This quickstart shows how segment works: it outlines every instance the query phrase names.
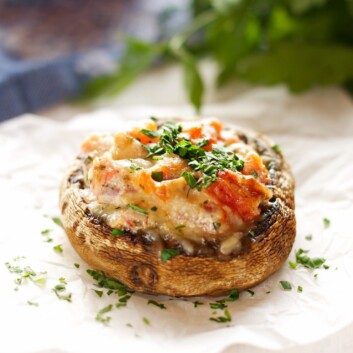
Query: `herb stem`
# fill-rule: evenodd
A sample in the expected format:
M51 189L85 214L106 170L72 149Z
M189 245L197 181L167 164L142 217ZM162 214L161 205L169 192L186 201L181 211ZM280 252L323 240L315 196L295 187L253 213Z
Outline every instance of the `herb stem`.
M169 46L170 50L174 53L178 53L181 49L184 43L196 32L202 28L214 22L217 18L217 13L213 10L209 10L198 15L191 24L185 28L179 33L173 36L169 41Z

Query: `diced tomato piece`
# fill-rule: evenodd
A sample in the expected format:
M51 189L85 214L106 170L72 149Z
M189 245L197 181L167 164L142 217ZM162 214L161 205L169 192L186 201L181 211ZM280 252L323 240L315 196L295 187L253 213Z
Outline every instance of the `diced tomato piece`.
M254 175L254 177L259 179L261 182L265 184L269 182L270 180L268 176L268 171L262 161L259 155L253 152L249 152L251 153L248 153L244 160L244 167L242 171L243 175Z
M244 222L249 224L256 220L260 214L259 205L263 199L268 199L272 196L270 190L268 189L253 178L249 178L233 171L225 170L226 171L219 172L217 181L210 186L206 191L207 193L216 198L219 203L229 207L241 217Z
M147 123L146 124L144 128L138 127L135 128L129 131L127 134L132 137L137 139L143 144L153 143L157 143L159 139L158 137L153 138L149 137L141 132L142 129L150 130L151 131L155 131L157 130L157 126L155 122L152 121Z

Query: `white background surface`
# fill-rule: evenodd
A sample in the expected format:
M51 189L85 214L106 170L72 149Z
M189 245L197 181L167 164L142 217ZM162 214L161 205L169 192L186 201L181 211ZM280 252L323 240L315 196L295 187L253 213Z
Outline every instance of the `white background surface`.
M271 89L236 87L217 95L210 93L204 113L265 132L279 143L293 168L297 183L296 191L298 232L294 249L301 247L311 250L310 255L325 256L331 269L312 272L304 269L292 270L287 266L255 289L255 297L243 292L239 301L229 305L233 320L229 328L209 321L212 311L207 305L194 309L190 302L162 300L168 309L163 311L148 304L146 297L136 295L130 301L127 308L113 311L111 324L107 328L94 320L97 311L106 305L118 301L111 297L98 298L93 291L93 282L85 272L86 267L72 249L63 231L43 215L56 216L60 213L57 206L58 188L63 171L78 151L80 141L89 131L110 129L124 120L159 115L190 115L193 111L185 105L177 71L173 69L160 71L144 78L117 100L109 102L110 109L71 119L72 112L80 109L64 106L46 112L52 119L28 116L0 125L0 194L3 201L0 205L0 276L2 283L0 294L1 353L22 352L66 352L74 353L118 350L124 348L130 351L159 352L267 352L274 349L289 352L302 352L352 352L353 308L351 299L353 288L353 232L350 224L353 214L353 107L351 99L339 89L316 90L301 96L290 96L283 87ZM31 265L36 271L48 270L48 279L44 289L28 282L18 292L14 291L13 275L9 274L3 263L18 255L26 255L21 263ZM61 275L68 280L68 290L73 293L73 303L59 301L51 290ZM283 279L303 287L303 293L281 291L277 282ZM40 231L47 228L53 229L54 244L44 243ZM61 256L52 250L52 245L63 244L64 252ZM322 217L330 217L331 227L324 230ZM28 306L27 300L38 301L39 307ZM151 320L150 327L141 322L144 316ZM310 243L303 238L310 233L314 235ZM81 265L79 271L72 265L78 261ZM133 328L125 327L126 323L131 323ZM312 276L318 272L317 280Z

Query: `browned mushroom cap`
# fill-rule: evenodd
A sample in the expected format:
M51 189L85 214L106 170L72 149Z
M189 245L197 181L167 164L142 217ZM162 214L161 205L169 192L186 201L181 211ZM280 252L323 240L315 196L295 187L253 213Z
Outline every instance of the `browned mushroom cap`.
M257 144L257 149L261 154L265 150L273 157L269 169L272 182L274 198L264 213L262 219L254 230L255 238L251 240L245 250L238 255L225 261L215 257L207 257L189 256L181 254L170 259L165 263L161 261L159 253L153 251L141 241L128 236L120 237L111 236L112 229L101 219L96 218L91 214L80 189L84 189L84 183L82 179L82 159L78 158L67 171L61 186L60 201L63 225L72 245L83 260L95 269L103 271L106 275L117 279L133 290L151 294L163 294L173 296L199 296L208 295L212 296L226 294L232 289L242 290L253 287L263 281L280 268L288 257L294 242L296 231L296 224L294 210L294 181L288 165L282 155L271 150L271 142L265 136L252 133L252 143ZM247 138L246 131L243 138Z

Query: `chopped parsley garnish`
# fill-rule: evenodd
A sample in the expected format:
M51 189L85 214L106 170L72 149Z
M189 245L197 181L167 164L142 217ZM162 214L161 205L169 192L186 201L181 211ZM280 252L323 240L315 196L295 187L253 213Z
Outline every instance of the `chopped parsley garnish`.
M196 302L193 302L194 308L197 308L199 306L204 305L204 303L198 301L194 301Z
M175 256L180 254L180 251L176 249L164 249L161 253L161 258L163 263L165 263L170 259Z
M98 312L96 316L96 320L105 324L109 323L111 319L111 317L109 316L104 316L104 315L112 310L113 306L114 305L110 304L109 305L103 308Z
M253 173L252 174L255 179L259 178L258 177L258 175L257 171L253 171Z
M323 217L323 223L325 228L328 228L329 227L331 222L330 221L329 219L325 217L324 219Z
M128 206L132 209L139 213L146 215L148 215L148 211L145 210L139 207L129 203Z
M158 301L152 300L148 300L148 304L151 304L156 306L160 308L161 309L166 309L165 305L161 303L156 302Z
M52 217L52 221L57 225L63 228L63 225L60 218L58 217Z
M192 173L184 171L181 176L183 177L189 186L191 188L195 188L196 186L198 190L201 190L201 186L199 185L197 185L197 181L193 175Z
M224 300L231 302L235 301L239 298L239 294L238 290L234 289L232 290L231 291L229 297Z
M296 260L297 264L300 264L307 268L312 269L317 269L321 268L326 261L326 259L322 258L314 257L316 258L311 258L306 255L309 251L310 250L306 250L300 249L296 252Z
M213 145L211 151L207 151L202 148L210 143L206 138L196 144L192 144L189 140L181 136L182 126L171 122L167 122L162 125L158 131L142 130L140 131L149 137L159 137L159 141L151 147L142 145L149 152L145 158L159 159L161 155L166 153L171 154L176 154L187 162L193 173L184 171L182 176L186 181L190 188L196 188L199 192L202 187L207 188L217 180L218 173L226 169L234 171L241 171L244 166L244 161L239 159L232 151L224 147Z
M146 325L150 326L150 320L148 318L144 317L143 316L143 321Z
M247 290L246 291L252 296L256 295L255 294L255 292L249 289Z
M216 302L218 303L233 302L237 300L238 298L239 300L239 294L238 290L234 289L232 291L231 289L229 296L223 299L217 300Z
M129 167L132 172L134 172L142 169L141 168L141 167L138 166L134 163L133 162L131 159L129 159L130 163L130 167Z
M217 222L213 222L213 226L215 231L218 232L221 226L221 224Z
M253 239L255 239L255 232L252 230L248 232L248 236Z
M302 285L301 287L300 284L297 288L297 291L300 293L304 292L303 291Z
M80 266L80 264L76 263L74 263L74 266L78 269Z
M67 301L71 303L72 294L70 293L64 293L62 292L66 292L66 283L59 283L53 288L52 289L54 293L55 293L58 298L58 299Z
M186 227L186 226L182 224L177 226L176 225L175 230L180 230Z
M45 236L45 241L47 242L51 242L54 240L50 237L50 233L53 231L50 229L46 229L42 231L41 230L41 234L44 238Z
M158 181L156 182L161 182L163 179L163 172L155 171L153 171L151 175L153 180Z
M288 265L289 263L289 265L292 269L296 269L297 267L297 263L290 261L289 261Z
M97 281L97 283L98 287L103 288L109 289L113 291L118 291L118 296L124 295L129 291L127 287L125 285L118 281L114 279L106 277L103 272L91 270L92 269L87 269L87 273Z
M151 116L150 119L156 123L158 122L158 118Z
M143 129L139 131L141 132L141 133L150 138L155 138L159 136L159 132L157 131L145 129Z
M222 302L221 303L217 302L215 303L210 303L209 305L211 309L218 309L223 310L223 309L227 308L227 305Z
M89 155L84 159L84 164L86 165L90 164L93 160L93 157Z
M274 151L279 154L282 152L280 146L276 144L277 145L274 145L271 147L273 151Z
M58 253L63 253L63 251L62 244L59 244L53 247L54 252L55 251Z
M292 286L290 282L286 281L280 281L280 284L283 289L288 291L292 290Z
M209 320L219 323L224 323L233 321L232 320L232 318L230 313L227 309L225 310L224 311L224 316L222 316L215 318L210 318Z
M40 305L36 302L35 302L28 300L27 303L28 305L37 307Z
M111 235L116 236L122 235L125 234L125 230L119 229L114 229L111 231Z
M305 239L309 241L311 241L313 238L312 234L309 234L305 236Z
M18 274L16 275L20 276L15 279L15 284L17 285L21 285L27 278L31 281L35 283L40 285L44 284L47 278L47 272L41 272L37 273L29 266L22 267L18 266L14 266L12 265L8 262L6 262L5 265L9 271L11 273Z
M98 290L94 290L95 293L100 297L102 297L104 293L103 291Z
M154 205L151 209L151 211L155 212L156 210L157 212L157 207L155 206Z

